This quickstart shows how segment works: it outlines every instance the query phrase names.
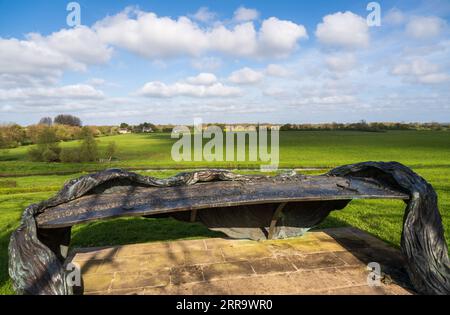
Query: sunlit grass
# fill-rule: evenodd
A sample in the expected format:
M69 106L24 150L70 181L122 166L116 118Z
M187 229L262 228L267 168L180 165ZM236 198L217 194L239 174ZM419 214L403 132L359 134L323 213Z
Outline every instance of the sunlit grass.
M442 131L392 131L380 133L369 132L335 131L292 131L280 133L280 167L284 168L307 167L333 167L343 164L369 160L382 161L397 161L412 167L445 166L450 166L450 132ZM8 150L5 154L0 155L0 174L52 174L73 173L98 170L110 167L117 167L138 169L155 168L187 168L210 167L239 168L258 167L262 162L258 161L186 162L174 162L171 157L171 148L176 139L171 139L170 134L131 134L98 138L100 151L104 150L110 141L114 141L118 145L117 160L110 163L38 163L29 161L27 155L27 146ZM62 147L77 145L77 141L61 143Z

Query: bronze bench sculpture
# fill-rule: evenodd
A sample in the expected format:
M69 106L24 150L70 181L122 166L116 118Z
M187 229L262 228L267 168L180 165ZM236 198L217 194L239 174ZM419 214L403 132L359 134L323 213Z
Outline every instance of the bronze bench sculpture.
M9 271L16 292L20 294L73 294L73 288L68 285L64 266L72 225L94 220L125 216L149 216L158 217L171 216L178 220L199 221L211 229L221 231L233 238L272 239L299 236L325 219L331 211L343 209L352 199L401 199L407 203L404 216L401 249L407 261L406 269L412 283L417 291L424 294L450 294L450 266L441 218L437 206L437 197L431 185L408 168L396 162L366 162L339 167L322 176L310 176L287 174L273 177L240 175L220 170L206 170L182 174L166 179L158 179L120 170L113 169L85 176L68 182L56 196L38 204L31 205L24 211L20 227L12 234L9 247Z

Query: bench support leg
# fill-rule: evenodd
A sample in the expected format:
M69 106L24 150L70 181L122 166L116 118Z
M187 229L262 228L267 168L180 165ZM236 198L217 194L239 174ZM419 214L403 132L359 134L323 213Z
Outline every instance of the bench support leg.
M196 221L197 211L196 209L192 210L191 211L190 222L194 222Z
M280 217L281 217L283 208L285 207L287 203L280 203L275 211L273 215L269 229L268 235L268 239L273 239L274 234L276 225Z

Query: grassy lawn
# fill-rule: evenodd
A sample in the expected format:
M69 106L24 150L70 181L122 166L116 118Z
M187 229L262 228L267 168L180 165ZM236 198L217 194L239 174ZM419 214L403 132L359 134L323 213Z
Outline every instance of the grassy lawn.
M308 167L332 167L348 163L371 160L398 161L412 167L427 166L450 166L450 133L443 131L394 131L382 133L342 131L338 132L330 131L291 131L280 133L280 167L285 168ZM100 150L105 149L109 142L115 141L118 147L117 160L109 164L89 163L82 164L58 163L45 163L29 162L27 155L28 147L21 147L9 150L4 154L0 154L0 175L32 175L73 173L98 170L110 167L118 167L135 169L158 168L186 168L209 167L239 168L256 167L261 163L252 161L236 162L176 162L171 159L171 148L176 139L171 139L169 134L131 134L100 138L98 139ZM61 147L69 147L77 145L77 141L61 143Z
M11 232L17 227L23 209L30 204L46 199L57 192L66 180L81 176L83 172L98 170L110 167L124 167L132 169L139 169L142 174L153 176L164 177L178 173L178 168L223 167L243 168L256 166L254 162L223 163L174 163L170 157L170 149L174 140L167 134L132 135L99 138L100 147L104 148L111 141L115 141L118 147L118 160L110 164L93 163L89 164L38 163L27 161L27 147L16 148L0 154L0 217L0 294L9 294L13 293L7 271L7 248ZM280 152L281 168L300 167L316 167L325 169L308 173L321 173L332 167L349 163L371 160L388 161L395 160L410 166L433 185L437 192L447 240L450 238L450 133L429 131L402 131L381 133L345 132L282 132L280 136ZM168 219L123 218L106 221L96 222L73 227L73 246L91 246L112 245L186 238L214 237L221 234L210 231L198 224L187 224ZM375 235L394 246L399 246L404 203L399 201L353 201L346 209L332 213L320 227L330 227L351 225L362 229ZM63 146L75 146L76 142L62 143ZM148 171L157 168L162 169Z

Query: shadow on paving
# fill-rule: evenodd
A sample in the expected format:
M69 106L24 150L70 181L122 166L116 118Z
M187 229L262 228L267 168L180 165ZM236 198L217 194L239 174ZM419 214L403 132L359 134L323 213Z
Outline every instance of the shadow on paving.
M169 218L160 219L136 217L137 218L123 218L89 223L74 227L72 234L71 247L82 247L124 245L128 244L176 240L180 239L199 238L225 237L224 233L215 232L208 229L199 223L188 223L182 222Z
M82 268L83 274L89 273L100 280L104 280L114 274L120 275L121 279L130 285L129 290L125 287L118 290L113 286L109 289L118 294L142 294L139 288L131 288L131 283L139 287L156 286L156 283L148 283L155 280L154 273L145 278L145 271L136 270L144 266L138 264L155 258L154 253L148 253L148 258L146 252L142 252L141 244L136 245L134 254L140 256L134 260L129 258L132 263L122 266L124 257L117 258L118 247L105 247L115 245L122 245L134 243L143 243L194 238L227 238L223 234L210 231L201 225L178 222L171 219L138 219L134 218L108 221L96 224L89 224L74 232L73 243L78 246L97 246L97 248L85 248L78 252L93 256L86 260ZM329 218L326 226L346 226L346 229L329 228L324 232L330 236L340 245L365 265L371 262L376 262L381 265L382 279L388 283L394 282L413 294L412 288L404 267L404 260L398 249L392 248L373 236L350 227L340 220ZM201 271L197 274L196 266L182 266L181 258L174 251L165 251L168 261L172 262L177 273L173 275L173 270L169 271L171 280L178 276L201 277ZM241 260L219 264L231 269L225 272L252 273L250 262L246 260L251 253L247 252ZM209 281L204 274L211 294L229 294L229 288L223 285L225 281ZM151 294L174 294L174 291L163 291L167 288L162 279L168 275L161 268L160 284L161 288L150 290ZM186 253L197 249L185 242L176 242L177 249L181 252ZM107 271L97 271L99 260L108 261ZM181 287L175 287L177 294L186 294ZM77 293L82 294L84 285ZM99 232L103 238L97 238ZM166 243L162 245L173 246ZM190 287L191 293L194 288ZM102 272L105 279L101 277ZM271 265L269 269L275 267Z

